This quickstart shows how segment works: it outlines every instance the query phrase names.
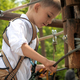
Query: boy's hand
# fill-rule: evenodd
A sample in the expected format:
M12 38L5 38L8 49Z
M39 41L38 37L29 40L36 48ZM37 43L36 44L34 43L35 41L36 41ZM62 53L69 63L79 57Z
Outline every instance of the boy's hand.
M40 71L43 69L42 74L43 72L43 74L38 77L42 77L46 76L46 73L45 71L49 70L51 72L56 72L57 68L57 66L53 67L53 66L56 62L55 61L47 60L45 64L43 65L41 64L36 66L36 68L35 72ZM45 73L44 73L44 72L45 72Z
M56 72L57 68L57 66L53 67L53 66L56 62L55 61L47 60L45 64L44 62L44 65L47 69L48 70L51 72Z
M45 69L45 66L42 64L37 64L36 67L35 72L36 72L42 69Z
M44 73L46 70L45 66L42 64L38 64L36 67L35 72L39 71L40 72L41 70L42 74L38 77L42 78L40 77L45 77L46 75L46 73Z

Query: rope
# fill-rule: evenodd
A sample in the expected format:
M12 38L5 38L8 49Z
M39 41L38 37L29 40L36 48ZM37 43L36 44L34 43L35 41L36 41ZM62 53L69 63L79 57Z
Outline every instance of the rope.
M75 42L75 46L78 47L80 46L80 38L74 38Z
M18 10L24 8L25 8L31 5L41 1L42 0L38 0L27 4L25 4L21 6L19 6L15 8L13 8L9 10L4 11L3 13L6 13Z
M78 47L74 49L68 53L66 54L61 58L53 65L54 67L62 60L69 55L76 51L80 49L80 46L78 46Z
M80 41L80 38L74 38L74 40L79 41Z
M66 66L65 68L57 69L56 73L58 71L59 71L68 69Z

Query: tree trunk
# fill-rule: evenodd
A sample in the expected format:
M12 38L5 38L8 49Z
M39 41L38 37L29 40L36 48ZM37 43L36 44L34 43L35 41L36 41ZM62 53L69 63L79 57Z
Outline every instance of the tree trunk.
M43 41L45 40L41 41L41 54L44 56L46 56L45 47L45 41ZM43 37L43 33L42 30L44 29L40 28L39 30L40 34L40 37Z

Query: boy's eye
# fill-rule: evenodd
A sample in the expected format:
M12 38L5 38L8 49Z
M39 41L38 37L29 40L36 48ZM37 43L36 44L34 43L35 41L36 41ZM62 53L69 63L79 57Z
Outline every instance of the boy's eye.
M48 19L49 18L52 16L48 15Z

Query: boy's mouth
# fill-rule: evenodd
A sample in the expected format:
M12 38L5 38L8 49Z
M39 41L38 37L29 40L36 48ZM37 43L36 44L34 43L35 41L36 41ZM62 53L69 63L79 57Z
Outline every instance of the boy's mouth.
M47 26L44 22L43 25L43 26Z

